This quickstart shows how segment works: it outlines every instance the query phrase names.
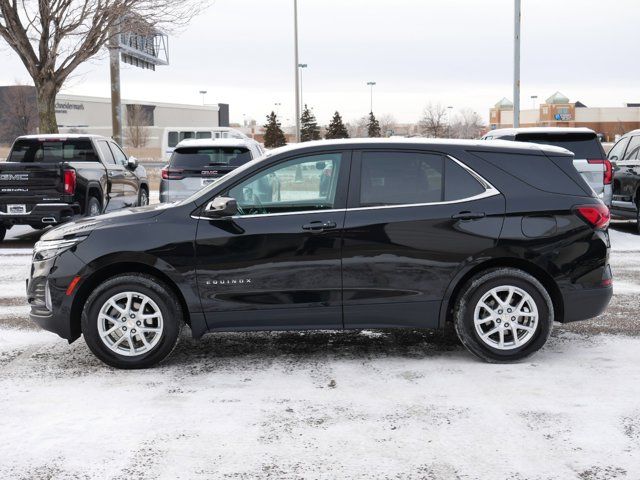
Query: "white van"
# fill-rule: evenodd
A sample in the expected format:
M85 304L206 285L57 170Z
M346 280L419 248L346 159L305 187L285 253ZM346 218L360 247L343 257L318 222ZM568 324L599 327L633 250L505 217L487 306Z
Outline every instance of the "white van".
M222 139L226 138L237 139L250 139L243 133L236 129L228 127L167 127L163 129L161 145L163 160L168 161L177 145L184 140L193 139Z

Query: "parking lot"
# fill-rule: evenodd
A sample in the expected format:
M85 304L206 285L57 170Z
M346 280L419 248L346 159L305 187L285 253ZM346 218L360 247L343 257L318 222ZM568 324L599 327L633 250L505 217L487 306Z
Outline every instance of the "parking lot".
M616 294L606 314L588 322L557 326L547 346L530 360L514 365L481 364L462 348L452 335L418 331L392 331L214 334L195 342L185 334L173 355L161 367L146 371L119 371L103 366L80 340L70 346L54 335L29 325L23 292L30 259L30 248L39 235L27 228L11 230L0 251L0 409L4 414L0 422L0 478L334 478L595 479L640 478L640 336L637 315L640 302L640 240L630 224L621 223L611 229Z

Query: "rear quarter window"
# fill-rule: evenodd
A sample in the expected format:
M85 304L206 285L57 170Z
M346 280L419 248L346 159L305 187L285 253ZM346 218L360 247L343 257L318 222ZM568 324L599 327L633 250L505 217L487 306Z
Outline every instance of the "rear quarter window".
M476 151L471 153L527 184L539 190L552 193L585 196L586 192L552 160L546 156L528 154ZM572 158L568 156L558 157L557 161L572 163ZM571 164L567 168L574 168Z
M574 153L575 158L580 159L604 159L605 155L600 142L595 133L572 133L568 134L517 134L516 141L557 146L564 148Z

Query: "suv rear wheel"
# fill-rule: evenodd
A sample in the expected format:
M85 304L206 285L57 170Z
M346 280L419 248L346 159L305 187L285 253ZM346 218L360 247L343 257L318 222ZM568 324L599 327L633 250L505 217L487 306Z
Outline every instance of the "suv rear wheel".
M512 268L503 268L480 273L472 278L464 287L454 313L454 320L457 333L462 343L471 353L488 362L508 362L523 359L540 349L546 342L552 330L554 315L553 303L547 291L537 279L523 271Z
M183 315L180 303L171 289L154 277L141 274L126 274L113 277L98 286L87 300L82 315L82 331L88 346L99 359L113 367L127 369L147 368L160 362L170 354L177 343L183 322Z

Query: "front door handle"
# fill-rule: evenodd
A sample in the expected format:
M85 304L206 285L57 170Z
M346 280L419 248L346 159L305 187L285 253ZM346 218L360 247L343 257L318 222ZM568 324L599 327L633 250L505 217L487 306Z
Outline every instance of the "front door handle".
M484 218L486 216L485 212L476 212L464 211L454 215L453 214L451 218L457 220L468 220Z
M316 232L321 232L327 230L333 229L337 226L335 222L329 221L324 222L322 221L314 221L309 223L302 226L303 231L304 230Z

